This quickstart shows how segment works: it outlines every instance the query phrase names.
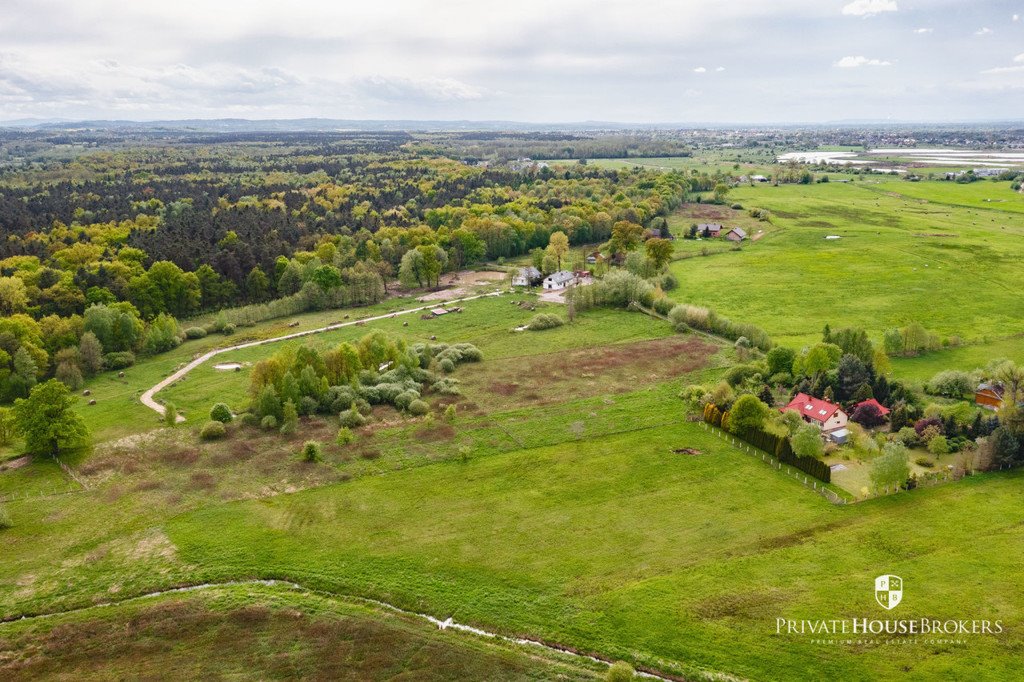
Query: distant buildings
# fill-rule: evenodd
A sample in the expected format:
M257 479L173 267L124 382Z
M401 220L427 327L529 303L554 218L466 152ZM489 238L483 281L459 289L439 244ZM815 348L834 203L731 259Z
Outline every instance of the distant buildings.
M727 240L735 242L739 242L747 239L747 235L746 231L739 227L735 227L730 230L725 236Z
M697 224L697 233L704 238L716 238L720 236L723 225L716 223Z
M542 273L535 267L530 266L528 267L519 268L518 272L512 277L512 285L518 287L524 287L534 285L542 279Z

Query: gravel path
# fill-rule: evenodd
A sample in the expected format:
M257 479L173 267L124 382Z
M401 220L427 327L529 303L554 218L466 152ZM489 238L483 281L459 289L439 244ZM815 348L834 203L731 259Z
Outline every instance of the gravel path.
M341 328L423 311L438 307L437 302L424 306L341 323L336 323L315 329L298 332L272 338L249 342L212 350L194 359L143 393L140 398L141 403L163 416L165 410L164 406L156 402L154 397L157 393L180 379L197 367L219 354L335 330ZM446 303L459 303L487 297L501 295L501 291L477 295L449 301ZM183 417L179 416L179 421L184 421Z

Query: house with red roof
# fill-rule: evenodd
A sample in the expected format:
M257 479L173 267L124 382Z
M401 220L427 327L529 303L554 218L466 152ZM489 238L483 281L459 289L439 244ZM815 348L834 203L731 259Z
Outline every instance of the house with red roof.
M840 406L821 399L815 398L803 393L799 393L781 411L792 410L798 412L805 421L818 424L823 432L828 433L845 427L848 422L848 416Z
M887 417L891 411L881 404L875 399L871 398L855 405L853 412L864 406L874 406L882 417Z

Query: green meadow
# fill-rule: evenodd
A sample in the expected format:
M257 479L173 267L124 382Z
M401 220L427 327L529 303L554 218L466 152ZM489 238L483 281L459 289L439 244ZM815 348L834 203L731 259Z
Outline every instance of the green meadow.
M801 345L816 339L824 325L863 327L879 340L883 329L916 321L943 337L957 336L972 344L1002 343L1010 336L1024 332L1024 299L1020 295L1020 276L1024 245L1023 197L1010 192L1008 183L981 182L970 185L940 182L915 183L888 180L804 185L741 187L730 193L729 201L771 210L774 229L759 241L744 243L743 248L675 262L671 267L681 286L670 295L681 301L710 306L724 315L763 326L779 343ZM975 208L983 192L1002 201ZM1021 348L999 348L1021 360Z

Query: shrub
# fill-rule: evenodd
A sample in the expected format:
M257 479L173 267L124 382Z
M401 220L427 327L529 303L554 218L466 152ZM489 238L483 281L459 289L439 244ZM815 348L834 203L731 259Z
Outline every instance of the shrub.
M135 354L129 351L116 352L106 353L103 357L103 364L107 369L116 370L130 367L135 364Z
M178 411L176 407L173 403L167 402L164 406L163 420L165 425L173 427L177 424Z
M209 415L211 420L218 421L224 423L228 423L233 420L233 416L229 407L223 403L217 403L212 407Z
M233 335L236 330L236 325L232 323L228 323L221 329L221 333L225 335Z
M355 436L351 429L346 427L341 427L337 433L335 441L338 445L343 446L350 444L355 438Z
M634 679L635 673L633 668L627 663L623 661L617 661L610 666L606 674L606 678L607 682L630 682Z
M311 440L304 443L301 453L302 458L305 462L312 463L320 461L322 457L322 453L321 444L317 441L313 441Z
M455 367L455 363L451 359L445 358L439 362L439 366L441 370L447 373L454 371Z
M415 399L416 401L420 397L418 393L410 390L411 391L404 391L394 398L394 406L401 410L406 410Z
M946 437L942 435L936 435L930 439L928 443L928 451L932 454L937 456L950 453L950 447Z
M930 459L923 456L918 457L914 460L916 464L922 467L929 468L933 467L935 463Z
M444 416L445 420L450 423L454 423L457 413L456 405L452 404L445 409Z
M259 416L251 412L246 412L240 415L239 420L242 425L248 427L258 427L260 424Z
M426 415L429 411L429 406L425 401L417 399L411 402L408 407L408 412L414 416L419 416Z
M539 313L533 317L527 325L527 329L531 331L538 331L550 329L562 326L564 322L561 317L553 314L543 313Z
M212 421L212 420L205 423L200 432L201 439L209 441L222 438L226 433L226 429L223 423L219 421Z
M339 415L339 420L341 427L352 429L365 425L366 419L357 409L354 403L347 411L343 412Z
M958 398L973 391L975 383L967 372L956 370L946 370L938 373L926 384L925 389L928 393L951 398Z
M281 421L280 432L284 435L289 435L294 434L297 428L298 418L298 413L293 402L289 400L284 403L283 410L283 416Z
M72 390L76 391L82 387L84 380L78 365L72 362L61 362L56 366L55 378Z
M184 330L184 334L186 338L192 340L199 339L203 338L207 336L207 332L205 328L201 327L189 327Z
M431 390L436 393L447 396L459 396L462 394L456 379L448 377L446 377L434 382L431 386Z
M268 430L272 430L277 428L278 424L278 421L275 415L268 414L262 418L260 424L263 429Z

